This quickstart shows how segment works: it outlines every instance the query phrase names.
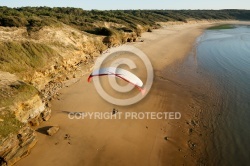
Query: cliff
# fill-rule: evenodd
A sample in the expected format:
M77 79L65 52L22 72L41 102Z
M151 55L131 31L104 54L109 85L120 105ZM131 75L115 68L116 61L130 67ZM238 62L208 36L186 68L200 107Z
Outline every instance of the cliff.
M26 28L22 27L0 27L0 58L1 62L0 71L0 88L1 92L0 97L0 163L3 165L12 165L20 159L28 154L37 141L35 132L31 126L37 126L43 121L49 120L51 112L50 107L50 101L59 89L65 86L64 81L71 79L78 79L89 70L94 61L94 58L98 56L109 47L117 46L126 42L135 42L138 36L134 31L129 32L115 33L109 36L97 35L90 34L64 24L58 26L45 26L38 30L30 31ZM107 28L111 26L123 26L118 24L106 23L101 24ZM85 66L84 70L79 66ZM100 26L100 22L99 24L95 26Z
M11 134L0 142L1 146L0 153L0 165L6 166L8 165L12 165L22 158L28 155L31 149L36 143L37 141L35 131L33 130L28 126L24 126L15 134Z

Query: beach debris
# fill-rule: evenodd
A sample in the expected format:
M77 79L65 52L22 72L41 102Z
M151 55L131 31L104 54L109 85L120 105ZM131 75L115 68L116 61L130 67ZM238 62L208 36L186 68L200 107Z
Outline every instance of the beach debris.
M54 126L50 127L47 131L47 134L50 136L52 136L58 132L60 128L58 127L60 126Z
M39 125L42 120L40 116L37 116L29 120L29 124L32 126L39 126Z
M46 104L46 108L47 107L51 108L52 104L50 102L46 102L45 106Z
M51 109L47 107L41 114L41 117L43 121L48 121L51 117Z
M191 127L189 130L189 134L190 134L194 131L193 130Z
M70 135L69 134L65 134L64 139L65 140L70 140Z
M194 126L196 126L196 122L193 120L191 120L191 124Z
M202 127L207 129L208 127L206 125L202 125L204 126Z
M71 136L69 134L65 134L64 139L64 140L68 140L67 144L68 143L70 146L71 144L70 139L71 141Z
M166 140L166 142L169 138L167 136L163 138Z
M195 143L190 140L189 139L188 144L189 148L192 150L194 150L195 146L196 148L196 143Z
M148 129L148 126L146 126L146 129Z

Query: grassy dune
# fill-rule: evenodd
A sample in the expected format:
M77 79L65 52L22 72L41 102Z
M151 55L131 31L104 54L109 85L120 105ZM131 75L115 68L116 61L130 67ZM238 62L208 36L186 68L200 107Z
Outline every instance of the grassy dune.
M3 114L3 111L0 115L0 119L3 121L0 123L0 144L2 140L2 139L7 137L8 135L13 134L14 134L19 131L24 124L19 121L16 119L14 114L9 111L5 111Z
M25 101L29 99L36 94L38 94L38 92L34 87L23 82L16 82L12 84L4 87L1 87L0 102L0 108L8 107L12 105L17 102Z
M36 43L30 42L4 42L0 43L0 70L2 71L6 71L12 73L26 74L31 73L35 70L41 68L43 68L48 61L49 61L50 57L55 56L56 54L50 47L43 44ZM29 71L28 73L26 72Z
M39 92L32 86L22 82L16 82L9 85L0 87L0 110L1 108L0 115L0 140L3 138L7 137L8 135L12 133L16 133L23 125L23 123L22 123L15 118L15 116L10 107L14 105L14 103L19 102L23 102L29 99L35 95Z

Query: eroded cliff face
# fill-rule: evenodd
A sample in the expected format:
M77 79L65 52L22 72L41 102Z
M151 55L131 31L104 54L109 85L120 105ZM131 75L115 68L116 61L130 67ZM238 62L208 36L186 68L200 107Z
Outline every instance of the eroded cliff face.
M13 110L15 114L15 116L19 121L23 123L27 123L33 119L41 114L45 109L45 103L44 103L39 95L36 95L26 101L22 102L18 102L11 106L11 110Z
M16 133L15 134L11 134L7 137L4 139L0 141L1 146L0 151L0 165L7 166L12 165L22 158L28 155L32 147L36 144L37 140L36 135L34 130L29 127L30 126L25 125Z
M14 73L19 76L21 75L23 81L28 82L35 86L39 90L44 89L47 83L56 79L61 80L70 72L74 72L77 68L77 64L86 62L94 56L98 56L102 51L104 51L107 47L102 43L103 37L99 36L94 36L80 31L65 25L63 25L59 27L44 27L38 31L33 32L33 31L30 32L23 28L7 28L1 27L0 30L1 38L0 36L0 41L5 43L9 42L16 43L33 43L38 44L45 45L54 51L56 55L51 55L46 62L41 68L31 71L24 71L28 73ZM36 49L38 52L43 50ZM36 54L34 51L31 53Z
M27 155L35 144L37 140L35 131L32 128L32 126L37 126L43 121L48 121L51 115L50 101L59 89L65 86L65 81L72 79L76 81L89 70L93 64L95 57L99 56L103 51L110 47L116 46L124 43L136 41L138 35L133 32L125 32L118 35L109 37L92 35L86 33L65 25L51 27L44 27L37 31L30 31L25 28L12 28L0 27L0 44L4 54L12 54L18 58L18 62L13 59L3 59L4 65L0 69L0 86L2 94L0 96L2 100L0 107L0 135L0 160L0 164L11 165ZM106 27L113 26L121 26L107 23ZM14 68L11 62L15 63ZM19 55L25 56L20 58ZM79 66L87 66L84 68Z

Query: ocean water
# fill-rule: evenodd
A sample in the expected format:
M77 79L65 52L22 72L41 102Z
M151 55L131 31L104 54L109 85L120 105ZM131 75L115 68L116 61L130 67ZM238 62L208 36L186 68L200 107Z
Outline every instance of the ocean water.
M213 81L211 90L208 89L207 92L214 104L211 108L206 110L205 115L208 119L206 123L210 131L208 139L206 142L206 153L208 156L208 161L209 165L250 165L250 26L238 25L234 29L210 30L205 31L203 35L198 38L195 53L196 72L202 72L203 77L205 76L204 82L211 80ZM203 88L209 88L207 86Z

